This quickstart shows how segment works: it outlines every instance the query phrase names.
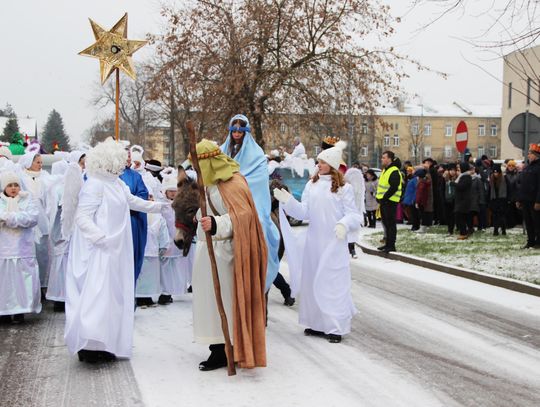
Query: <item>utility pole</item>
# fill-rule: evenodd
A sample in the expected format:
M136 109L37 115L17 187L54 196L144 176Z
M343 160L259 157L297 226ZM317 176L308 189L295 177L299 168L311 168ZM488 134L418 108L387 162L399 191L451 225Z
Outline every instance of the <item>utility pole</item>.
M169 164L175 167L175 111L174 84L174 82L171 86L170 113L170 127L169 148Z

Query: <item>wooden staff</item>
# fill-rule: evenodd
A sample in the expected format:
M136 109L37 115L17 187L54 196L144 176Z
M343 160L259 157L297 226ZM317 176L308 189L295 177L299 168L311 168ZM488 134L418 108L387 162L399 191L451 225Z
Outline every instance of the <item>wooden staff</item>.
M117 143L119 140L119 107L120 85L120 73L119 68L116 68L116 80L115 101L115 136Z
M231 376L236 374L233 351L230 338L227 319L222 300L220 283L212 240L209 230L205 235L211 266L214 290L217 305L221 320L221 324L225 342L225 349L227 357L227 361L228 375ZM190 143L190 147L191 163L197 174L197 181L200 197L200 206L202 217L207 217L206 197L204 185L196 151L197 138L192 121L186 121L186 127L189 135Z

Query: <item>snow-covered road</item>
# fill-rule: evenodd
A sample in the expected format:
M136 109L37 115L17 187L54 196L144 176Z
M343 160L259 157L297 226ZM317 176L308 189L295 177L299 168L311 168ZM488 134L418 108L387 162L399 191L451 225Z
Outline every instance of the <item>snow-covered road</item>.
M199 405L204 406L431 406L540 406L540 298L519 293L381 258L362 254L359 259L352 261L354 299L359 311L353 322L353 332L340 344L331 344L323 339L303 336L303 327L297 325L297 309L284 307L279 292L273 289L270 296L267 338L268 368L237 371L237 376L228 377L224 369L211 372L199 372L196 365L208 356L208 349L192 342L191 305L189 296L166 307L137 310L134 357L131 362L145 406ZM281 269L287 273L285 262Z

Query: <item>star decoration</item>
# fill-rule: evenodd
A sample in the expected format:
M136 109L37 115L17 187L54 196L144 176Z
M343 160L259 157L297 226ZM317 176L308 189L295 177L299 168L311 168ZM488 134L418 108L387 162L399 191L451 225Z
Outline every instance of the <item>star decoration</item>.
M137 78L131 55L145 45L148 41L132 40L127 40L127 12L113 27L110 31L107 31L91 19L89 19L96 41L94 44L79 53L79 55L93 57L99 59L100 65L101 82L103 85L117 67L133 79Z

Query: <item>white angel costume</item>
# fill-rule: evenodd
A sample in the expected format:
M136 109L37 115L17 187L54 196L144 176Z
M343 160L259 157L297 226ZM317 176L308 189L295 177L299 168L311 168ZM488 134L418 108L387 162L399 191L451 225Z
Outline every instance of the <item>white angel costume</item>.
M30 168L35 157L39 153L36 151L31 151L23 155L19 160L19 174L22 184L20 189L30 192L36 201L39 213L38 224L34 229L34 236L36 255L39 267L41 287L47 287L49 272L49 243L48 239L49 229L49 221L47 215L47 196L46 192L49 184L48 181L49 175L45 170L37 171L31 171Z
M300 303L299 310L299 323L310 328L328 334L344 335L350 333L352 317L356 312L351 295L351 275L349 265L349 255L346 239L340 240L335 235L335 228L338 223L344 225L349 234L360 227L361 219L355 204L352 185L346 184L335 193L331 192L331 175L320 175L318 182L309 181L304 190L301 203L291 197L286 204L279 205L289 215L300 220L308 220L309 224L305 237L305 242L296 241L286 220L281 222L285 245L290 266L296 263L297 267L290 267L291 273L292 295L296 297L295 293L299 292ZM301 271L300 275L292 275ZM299 250L299 246L304 248Z
M136 298L146 298L151 297L153 301L156 301L161 293L160 272L160 253L163 253L169 247L170 243L169 233L166 222L161 214L149 214L148 219L147 238L142 268L136 284Z
M29 313L39 313L41 309L41 297L38 265L36 260L33 229L38 223L39 212L36 202L28 192L21 191L17 197L13 198L7 197L2 191L0 198L0 315L11 315Z
M66 315L65 340L69 351L74 354L80 350L105 351L124 358L129 358L132 353L132 344L134 313L134 297L135 291L133 249L130 215L130 210L146 212L160 212L163 203L142 200L132 195L126 185L118 178L125 165L127 154L121 145L110 138L93 148L88 154L86 164L89 178L83 185L79 195L73 234L71 239L66 278Z
M365 181L363 173L360 169L352 167L348 169L344 177L345 181L353 187L354 199L356 207L361 216L363 217L366 211L365 208ZM348 234L348 243L356 243L358 237L358 233L356 230Z
M61 302L65 302L65 277L69 248L69 239L66 239L62 234L61 216L62 216L63 204L64 178L69 164L65 161L61 160L53 164L51 171L50 186L47 192L50 249L49 257L50 261L49 270L49 275L47 287L46 299Z

